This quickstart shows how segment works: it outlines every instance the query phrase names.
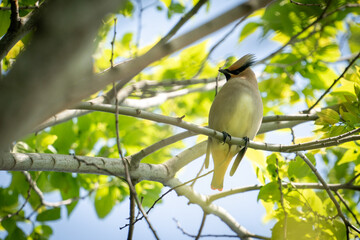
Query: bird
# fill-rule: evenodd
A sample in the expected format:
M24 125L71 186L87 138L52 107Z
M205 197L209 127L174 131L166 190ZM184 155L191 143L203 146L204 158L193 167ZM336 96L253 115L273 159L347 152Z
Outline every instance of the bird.
M222 132L224 136L223 141L214 138L208 137L205 161L205 168L209 167L210 151L213 158L214 166L214 171L211 186L212 189L222 191L223 187L224 177L228 167L233 157L237 154L229 175L232 177L245 154L249 140L254 138L260 127L263 115L263 105L256 77L254 73L250 68L255 62L255 57L251 54L247 54L238 60L226 69L219 69L219 71L225 75L227 81L216 96L210 108L208 122L210 128ZM241 147L237 145L233 145L225 144L226 138L231 138L231 136L245 139L245 146Z

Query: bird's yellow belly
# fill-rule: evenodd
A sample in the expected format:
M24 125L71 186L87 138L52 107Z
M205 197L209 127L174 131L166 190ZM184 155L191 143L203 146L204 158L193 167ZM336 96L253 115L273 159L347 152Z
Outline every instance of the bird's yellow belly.
M252 97L248 94L242 94L239 98L234 101L232 108L232 114L229 114L224 131L228 132L231 135L235 137L248 137L252 139L255 134L251 132L254 119L254 115L255 111Z

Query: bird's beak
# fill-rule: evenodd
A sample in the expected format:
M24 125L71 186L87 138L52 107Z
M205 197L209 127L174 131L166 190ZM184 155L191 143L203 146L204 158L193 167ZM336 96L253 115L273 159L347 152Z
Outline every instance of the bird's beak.
M229 80L231 76L228 70L229 69L219 69L218 71L224 74L226 78L227 82Z
M227 74L229 74L227 69L219 69L218 71L226 75Z

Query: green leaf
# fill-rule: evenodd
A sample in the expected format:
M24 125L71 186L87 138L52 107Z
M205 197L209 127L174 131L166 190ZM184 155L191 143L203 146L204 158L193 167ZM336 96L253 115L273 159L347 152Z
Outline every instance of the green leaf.
M356 94L358 101L360 101L360 85L358 84L354 84L354 90Z
M46 221L52 221L57 220L61 218L61 209L59 208L52 208L54 209L49 209L44 211L37 215L36 220L41 222Z
M97 214L99 218L103 218L107 216L115 205L120 196L120 190L116 187L102 187L96 191L95 200L95 209Z
M306 221L290 217L288 218L287 219L286 226L287 226L286 230L287 236L286 240L304 240L319 239L321 239L316 237L319 235L317 231L315 231L311 222ZM272 239L281 240L285 240L283 237L284 236L284 232L283 227L284 229L284 220L281 220L276 223L272 229Z
M47 239L48 238L53 234L53 231L51 227L47 225L40 225L35 227L33 233L30 235L32 236L36 238L36 237L40 236Z
M0 10L0 37L2 37L7 31L10 25L10 13L11 13L10 11L6 11Z
M341 55L339 47L337 44L330 44L322 48L317 50L317 52L322 61L333 62L337 61Z
M259 192L257 200L263 200L266 202L271 202L280 201L280 193L279 186L277 182L273 181L274 182L271 182L262 187L261 188Z
M78 137L75 131L75 127L73 122L74 121L70 120L66 122L52 127L49 133L54 135L58 137L57 138L56 141L52 144L55 148L56 149L58 154L69 154L69 151L76 142Z
M0 210L1 208L4 212L5 209L12 209L12 208L17 206L18 200L18 195L17 191L13 191L12 189L8 188L1 188L0 186Z
M168 18L171 18L174 13L180 14L184 13L185 9L186 9L185 6L179 3L176 3L172 2L168 9Z
M171 4L172 0L161 0L161 2L163 2L168 9Z
M360 51L360 41L359 43L360 35L360 28L359 24L354 23L350 23L352 24L349 24L349 28L351 35L349 39L348 40L349 47L351 51L351 52L355 53L359 51Z
M162 185L163 184L155 182L147 181L142 181L136 185L136 191L141 198L142 199L143 199L142 203L144 207L151 207L153 204L159 197L161 193Z
M352 82L356 83L358 86L360 83L360 67L355 65L356 66L351 67L347 72L344 77L344 79L345 79Z
M134 11L134 7L133 3L129 0L127 0L124 6L120 9L119 13L126 17L131 17Z
M266 161L267 165L267 170L269 174L272 178L272 180L276 180L277 178L277 169L276 158L279 156L275 153L272 154L268 156Z
M302 158L298 157L296 157L295 160L290 162L288 170L289 177L293 177L298 179L302 179L303 178L308 177L311 175L312 171ZM310 157L312 158L309 158L314 165L315 161L314 157ZM309 155L307 154L307 156L311 156Z
M76 176L75 178L71 173L52 172L49 176L51 185L56 189L59 189L63 200L66 200L72 198L79 197L80 189L79 183ZM68 215L69 217L72 211L75 207L79 201L75 201L68 205L67 206Z
M38 150L39 151L43 152L48 149L49 145L51 145L57 140L58 136L51 134L50 134L46 132L42 132L41 134L37 135L36 140L36 147Z
M321 215L325 215L326 213L326 211L324 207L323 202L319 197L313 190L309 189L302 190L302 192L303 197L306 199L306 200L309 205L310 205L312 210Z
M2 227L8 232L10 233L14 231L17 227L16 225L16 221L12 218L8 218L4 219L1 223Z
M352 146L352 148L349 148L342 157L340 161L337 162L337 165L346 164L344 163L355 162L358 158L359 160L360 155L360 151L358 147L355 143L351 142L353 143L347 143L347 146Z
M25 240L27 239L25 233L18 227L16 227L12 232L8 232L8 236L4 239L9 240Z
M130 48L130 44L132 40L133 36L133 33L131 32L127 32L129 33L125 33L123 36L123 37L121 41L122 45L128 48Z
M330 124L334 124L340 121L340 114L335 111L329 108L325 109L321 110L323 111L317 113L320 118L324 121Z
M242 41L256 30L259 26L259 24L255 22L250 22L244 26L240 34L239 41L240 42Z

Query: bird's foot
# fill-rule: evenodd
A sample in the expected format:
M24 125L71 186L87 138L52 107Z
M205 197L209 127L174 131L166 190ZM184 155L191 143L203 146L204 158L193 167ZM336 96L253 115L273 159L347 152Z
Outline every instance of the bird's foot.
M249 142L250 141L248 137L243 137L244 142L245 140L244 148L247 149Z
M225 144L227 138L229 138L231 141L231 135L228 133L224 131L222 131L223 135L223 144Z

